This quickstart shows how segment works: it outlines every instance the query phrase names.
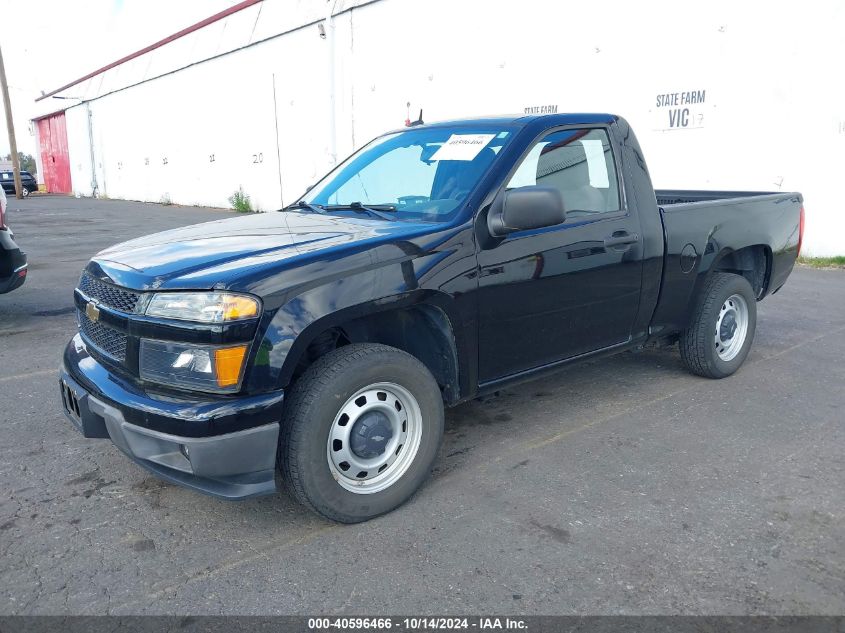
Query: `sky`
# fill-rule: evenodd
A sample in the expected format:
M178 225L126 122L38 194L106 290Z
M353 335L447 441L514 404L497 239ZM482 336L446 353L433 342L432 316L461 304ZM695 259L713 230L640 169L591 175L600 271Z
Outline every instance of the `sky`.
M0 0L0 40L5 64L19 151L35 155L36 148L29 121L35 112L34 99L42 93L52 90L237 3L240 0ZM0 155L10 152L4 117L0 123ZM0 100L0 116L6 116ZM56 110L63 102L56 100Z

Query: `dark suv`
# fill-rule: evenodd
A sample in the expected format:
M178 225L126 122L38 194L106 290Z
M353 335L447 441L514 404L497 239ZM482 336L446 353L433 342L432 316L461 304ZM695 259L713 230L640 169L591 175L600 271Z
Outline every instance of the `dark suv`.
M38 184L36 179L29 171L21 171L22 195L27 198L30 193L34 192L38 190ZM12 171L0 171L0 184L7 195L15 195L14 175Z
M26 254L22 252L14 240L14 236L10 228L6 226L5 221L7 206L7 200L4 190L0 188L0 295L9 292L21 286L26 281L27 267Z

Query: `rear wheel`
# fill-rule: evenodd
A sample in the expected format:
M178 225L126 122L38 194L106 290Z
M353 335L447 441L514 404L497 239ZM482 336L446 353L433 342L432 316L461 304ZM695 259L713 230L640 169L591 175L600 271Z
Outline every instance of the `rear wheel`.
M722 378L732 374L743 364L752 343L756 328L756 298L750 283L742 276L726 273L714 273L707 282L698 301L690 326L681 334L679 345L682 360L691 373L710 378Z
M401 350L377 344L353 344L335 350L318 359L296 382L286 399L279 450L279 467L289 488L300 502L326 518L345 523L360 522L390 511L406 501L426 479L432 467L442 437L444 413L440 390L432 375L420 361Z

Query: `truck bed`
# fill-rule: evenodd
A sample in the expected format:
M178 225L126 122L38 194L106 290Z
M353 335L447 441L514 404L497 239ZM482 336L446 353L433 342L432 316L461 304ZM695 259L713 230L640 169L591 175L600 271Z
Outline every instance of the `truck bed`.
M785 281L792 269L797 255L800 226L800 209L804 200L798 192L705 191L655 190L663 225L666 250L661 295L652 321L657 330L677 331L685 327L698 289L714 263L732 252L751 247L763 248L767 259L766 283L759 298L777 290ZM684 254L697 259L686 261L695 267L689 271L682 260Z

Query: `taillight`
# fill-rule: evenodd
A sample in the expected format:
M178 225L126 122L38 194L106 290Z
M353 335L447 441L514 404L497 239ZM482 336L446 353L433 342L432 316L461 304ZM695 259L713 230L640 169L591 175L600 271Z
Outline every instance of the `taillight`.
M800 256L803 240L804 231L805 225L805 212L804 207L802 204L800 208L799 223L799 236L798 241L797 252L796 257Z
M0 229L6 228L5 227L5 205L0 200Z

